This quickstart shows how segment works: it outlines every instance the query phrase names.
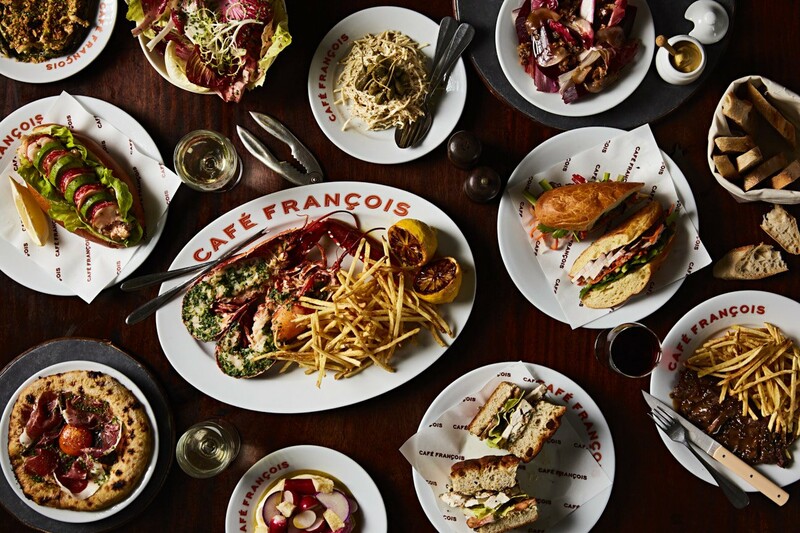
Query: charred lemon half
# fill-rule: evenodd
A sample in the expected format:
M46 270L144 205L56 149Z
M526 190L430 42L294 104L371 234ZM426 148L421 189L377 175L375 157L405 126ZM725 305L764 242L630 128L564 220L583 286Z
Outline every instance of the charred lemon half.
M405 218L400 220L388 229L388 236L389 248L402 266L415 268L425 265L434 255L438 245L436 230L418 219Z
M431 303L438 304L450 303L456 298L459 292L462 280L462 270L457 260L451 257L442 257L431 261L420 268L413 279L413 289L421 299Z

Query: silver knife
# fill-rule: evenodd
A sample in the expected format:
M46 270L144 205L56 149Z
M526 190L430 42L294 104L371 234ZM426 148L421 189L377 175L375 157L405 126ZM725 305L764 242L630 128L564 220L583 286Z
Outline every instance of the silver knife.
M754 488L765 495L775 503L782 506L788 501L790 495L762 474L739 458L678 413L669 405L643 390L643 395L648 405L652 408L658 406L679 421L689 434L692 443L726 467Z

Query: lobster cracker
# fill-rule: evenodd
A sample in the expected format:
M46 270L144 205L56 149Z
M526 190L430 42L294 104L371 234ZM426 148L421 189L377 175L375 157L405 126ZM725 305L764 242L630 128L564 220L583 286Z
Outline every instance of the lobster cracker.
M237 124L237 132L246 149L255 157L269 168L283 177L290 182L296 185L305 185L322 182L324 176L321 168L317 160L304 144L295 137L288 128L271 116L251 111L250 114L259 126L290 147L292 156L304 170L299 170L293 163L278 160L265 145L246 129Z

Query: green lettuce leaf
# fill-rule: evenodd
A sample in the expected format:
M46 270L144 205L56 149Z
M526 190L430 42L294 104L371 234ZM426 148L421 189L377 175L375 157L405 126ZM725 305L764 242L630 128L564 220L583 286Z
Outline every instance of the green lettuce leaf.
M281 0L271 2L274 13L274 21L275 27L271 45L258 61L258 71L260 75L255 81L248 85L248 88L252 88L262 86L266 77L266 72L272 64L279 53L292 43L292 38L288 29L288 14L284 2Z

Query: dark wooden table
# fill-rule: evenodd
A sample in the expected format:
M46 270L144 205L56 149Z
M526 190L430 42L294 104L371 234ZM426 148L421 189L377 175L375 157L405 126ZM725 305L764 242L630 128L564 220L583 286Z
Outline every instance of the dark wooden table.
M213 416L229 418L240 430L245 447L231 468L212 480L193 480L174 465L154 502L123 529L130 531L222 531L229 495L243 473L259 458L277 449L298 444L315 444L341 450L362 465L375 480L385 500L391 531L432 531L413 490L411 469L397 449L413 433L429 404L448 384L468 371L490 363L522 359L549 367L572 378L596 400L611 427L618 465L611 500L595 528L599 531L789 530L800 521L798 484L787 487L793 501L781 509L755 492L747 509L735 512L718 489L696 478L671 457L648 418L640 392L649 382L622 378L597 365L591 353L596 330L574 330L540 312L522 297L507 274L498 249L496 229L497 202L486 205L470 202L461 189L467 173L449 164L444 146L413 162L389 167L366 163L345 154L327 140L312 117L305 88L309 62L322 36L341 18L379 2L354 0L347 2L289 2L293 42L271 68L264 87L245 95L240 104L226 104L216 97L192 95L168 84L149 65L131 34L123 3L110 44L90 68L66 80L38 85L0 79L0 110L3 116L32 101L64 91L104 99L132 114L154 138L164 159L170 160L173 147L184 132L205 126L235 137L234 124L245 121L249 110L273 113L315 152L330 180L356 180L400 187L438 204L460 226L474 252L479 286L470 322L443 358L407 384L370 401L322 413L297 415L262 414L225 405L192 388L170 365L159 346L154 319L126 327L123 317L158 292L124 293L116 287L105 290L89 306L77 297L60 297L37 293L1 275L0 354L3 365L33 346L53 338L71 336L106 339L130 353L154 373L168 394L178 435L195 421ZM740 1L729 50L706 83L675 112L650 124L661 147L669 153L678 145L686 155L675 159L687 177L698 204L702 239L715 260L732 247L767 240L758 226L765 204L737 204L714 180L705 161L706 137L714 108L731 79L756 73L799 91L800 4L785 0L768 4ZM528 151L560 131L539 125L495 98L468 62L469 87L466 108L456 128L475 131L484 143L483 161L506 179ZM188 239L221 214L253 198L288 188L289 184L247 156L244 183L225 195L202 194L182 187L172 201L164 234L139 273L163 271ZM740 289L760 289L800 299L799 258L787 257L791 272L755 283L714 280L709 267L690 276L668 304L643 320L663 337L688 310L712 296ZM436 20L453 13L453 6L445 0L401 2ZM25 530L6 510L1 511L2 530Z

